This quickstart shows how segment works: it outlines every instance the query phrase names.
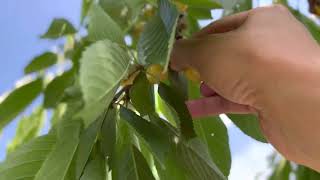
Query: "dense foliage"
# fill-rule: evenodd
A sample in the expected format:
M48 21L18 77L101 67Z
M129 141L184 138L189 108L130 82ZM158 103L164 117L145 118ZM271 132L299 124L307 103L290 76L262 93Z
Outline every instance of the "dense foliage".
M197 73L190 68L181 73L172 71L169 67L169 59L173 44L176 39L189 37L200 28L198 21L204 19L211 19L211 9L224 9L224 16L253 8L251 0L224 0L220 1L204 0L83 0L80 28L76 29L71 23L64 19L54 19L47 31L40 38L53 40L62 39L64 44L60 44L57 52L46 52L34 58L24 69L25 75L33 78L9 93L0 104L0 130L25 111L37 97L43 96L43 101L28 115L24 115L19 122L15 136L8 148L7 158L0 166L0 180L26 179L47 180L63 180L86 179L103 180L109 179L122 180L150 180L154 179L173 180L193 179L198 180L219 180L227 179L231 165L231 157L227 129L219 117L209 117L193 121L183 101L200 97ZM287 180L292 173L300 180L319 179L319 173L277 157L272 160L271 165L275 167L270 179L275 180ZM259 141L267 143L260 131L257 117L250 115L229 115L232 121L246 134ZM291 9L297 18L307 26L316 39L320 39L318 26L310 19L296 10ZM43 128L46 112L50 112L50 131L46 134L39 137L39 132ZM61 67L71 62L72 66L68 68ZM49 78L52 73L56 74L54 78ZM287 4L283 1L278 3Z

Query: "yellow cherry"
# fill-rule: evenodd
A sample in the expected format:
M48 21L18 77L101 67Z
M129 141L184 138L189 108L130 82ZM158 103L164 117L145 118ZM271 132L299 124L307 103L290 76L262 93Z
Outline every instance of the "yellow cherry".
M154 7L148 4L148 6L147 4L144 10L144 15L147 17L153 17L156 13L156 11Z
M316 15L320 16L320 5L316 5L314 8L314 11Z
M147 69L146 74L148 81L152 84L157 84L161 82L162 81L166 81L164 80L168 79L168 73L166 72L164 72L164 68L161 65L157 64L154 64L150 65Z
M135 24L133 28L132 34L134 35L132 36L138 37L142 32L144 28L145 22L140 22L136 24Z
M188 7L189 6L183 3L178 1L174 1L174 3L179 11L180 12L185 13L187 11Z
M133 73L128 77L128 78L121 81L121 86L125 86L123 87L127 86L132 85L134 81L140 72L141 71L137 71Z
M184 72L184 74L187 78L188 79L196 83L200 83L201 79L200 81L200 74L196 69L192 68L189 67L189 68L184 69L183 74Z

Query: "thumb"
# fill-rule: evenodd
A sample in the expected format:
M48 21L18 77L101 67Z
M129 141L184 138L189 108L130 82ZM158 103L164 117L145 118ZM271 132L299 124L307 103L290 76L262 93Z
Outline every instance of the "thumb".
M173 70L179 71L184 70L184 69L189 67L193 67L197 69L199 67L200 63L204 61L204 55L209 54L207 53L213 54L212 51L217 51L210 47L214 47L216 43L215 43L214 39L216 39L215 35L211 35L210 37L201 38L183 39L176 41L175 43L171 54L170 65Z
M173 70L180 71L190 67L194 68L200 72L201 75L202 70L207 69L208 63L217 65L218 68L220 63L221 58L226 55L226 47L231 47L235 45L234 39L232 34L228 33L222 33L220 34L212 34L202 37L198 38L184 39L179 40L175 43L171 54L170 65Z
M171 55L170 65L172 69L176 71L180 71L186 69L186 68L191 66L191 62L193 58L197 56L195 51L195 47L199 46L201 42L200 40L196 39L191 39L185 40L187 39L180 39L182 40L177 40L174 45Z
M240 13L224 17L223 18L216 21L215 21L204 28L200 31L194 34L193 37L202 37L207 35L210 34L225 33L236 29L240 27L247 19L249 15L249 11L245 11Z

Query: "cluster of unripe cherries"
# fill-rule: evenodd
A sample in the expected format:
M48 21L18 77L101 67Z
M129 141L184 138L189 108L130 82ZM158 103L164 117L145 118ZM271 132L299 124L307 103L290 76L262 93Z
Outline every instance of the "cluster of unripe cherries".
M148 66L145 72L148 80L151 84L158 84L167 80L168 78L168 71L165 71L163 67L159 64L153 64ZM200 75L198 71L193 68L187 68L183 70L183 72L184 76L189 80L193 82L198 83L200 82ZM139 73L141 71L136 71L130 75L129 76L128 78L122 81L122 86L125 86L132 85L135 79Z
M148 66L147 67L145 72L148 80L151 84L158 84L167 80L168 78L168 71L163 68L164 67L159 64L152 64ZM180 36L181 32L182 31L186 28L183 17L188 8L188 6L178 1L174 0L174 3L181 14L178 25L176 35L176 40L180 39L181 35ZM184 76L189 80L195 83L200 83L200 75L198 71L193 68L188 68L184 69L183 72ZM140 72L139 70L138 70L130 74L128 78L122 81L122 86L125 86L132 85L135 79ZM143 24L145 23L141 23L137 25L134 30L134 34L139 35L143 28ZM153 8L147 8L145 14L146 12L147 16L151 16L155 13Z

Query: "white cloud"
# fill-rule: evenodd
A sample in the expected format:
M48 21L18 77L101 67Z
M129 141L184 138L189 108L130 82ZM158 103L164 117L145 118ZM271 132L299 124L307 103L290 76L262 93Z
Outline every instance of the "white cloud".
M250 180L254 180L258 179L260 180L264 180L266 179L266 175L269 173L268 168L268 164L267 157L274 151L271 145L258 143L259 142L254 142L250 143L245 150L238 154L234 154L233 159L231 171L229 178L229 180L237 180L241 179ZM258 177L256 176L260 174L262 175Z
M223 113L220 117L228 128L230 137L228 138L237 138L230 140L230 145L232 149L232 163L231 172L228 180L237 180L241 179L250 180L263 180L267 179L267 175L271 172L269 172L268 163L267 159L269 155L271 155L274 151L273 147L269 144L264 144L253 140L245 135L239 130L237 128L228 117Z

